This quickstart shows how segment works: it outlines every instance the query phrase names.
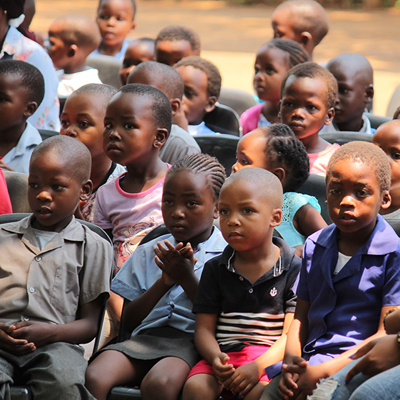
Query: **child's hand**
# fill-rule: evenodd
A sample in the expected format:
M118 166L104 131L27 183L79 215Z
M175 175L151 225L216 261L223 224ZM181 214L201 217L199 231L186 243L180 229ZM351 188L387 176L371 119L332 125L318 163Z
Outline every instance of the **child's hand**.
M10 353L17 355L22 355L33 352L36 348L35 344L30 342L25 339L16 339L11 336L15 329L16 329L15 325L9 326L0 322L0 348Z
M10 336L16 339L25 339L26 341L34 343L36 347L40 347L46 344L54 342L53 338L54 336L54 325L45 323L35 322L21 322L14 325L14 329Z
M232 393L237 394L244 396L253 389L254 386L258 383L260 379L260 375L256 364L252 362L248 364L237 367L231 377L226 380L223 384L225 388L232 391Z
M0 160L0 168L5 171L15 171L5 163L1 157Z
M297 383L299 376L305 373L308 363L303 358L295 356L291 359L289 364L283 364L281 377L278 388L278 394L286 400L294 396L294 391L299 388Z
M217 354L214 358L212 365L214 374L220 384L223 385L226 380L230 378L235 371L235 369L232 364L228 364L229 358L229 357L226 353L222 353L222 352Z

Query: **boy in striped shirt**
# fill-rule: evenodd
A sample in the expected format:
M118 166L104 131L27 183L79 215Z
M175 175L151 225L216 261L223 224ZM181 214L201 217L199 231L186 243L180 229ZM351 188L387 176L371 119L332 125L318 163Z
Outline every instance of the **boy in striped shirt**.
M203 358L191 371L183 391L183 400L216 400L221 393L228 398L238 394L242 395L245 400L258 400L272 376L267 375L265 368L270 367L282 360L286 341L286 334L294 315L296 300L292 287L300 270L301 261L283 240L273 237L274 228L281 223L283 194L280 180L269 171L259 168L245 168L228 178L222 188L219 203L220 225L223 236L229 244L225 249L222 255L214 258L205 265L196 296L193 310L196 314L195 344Z

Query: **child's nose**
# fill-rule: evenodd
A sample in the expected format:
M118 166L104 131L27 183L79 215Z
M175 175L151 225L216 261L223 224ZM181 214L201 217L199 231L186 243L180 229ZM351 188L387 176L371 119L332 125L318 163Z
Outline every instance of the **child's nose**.
M41 190L37 196L37 199L43 201L50 200L50 202L52 198L51 195L48 190Z
M231 213L231 214L228 221L228 226L238 226L240 225L240 221L238 217L237 213Z
M69 136L73 138L76 138L77 137L77 133L76 133L75 129L73 129L70 125L68 128L63 130L63 134L67 136Z
M176 207L173 212L172 215L172 217L176 219L180 219L184 218L184 214L185 215L182 208L180 207Z
M232 174L233 174L239 171L240 169L240 167L239 162L236 162L232 167Z
M303 119L304 117L304 110L302 108L298 107L299 108L295 108L292 112L292 117L295 118L299 118Z
M110 26L115 26L117 20L116 19L114 16L111 16L107 21L107 25Z
M354 197L351 195L350 194L343 196L343 197L340 204L342 206L353 206L354 204Z

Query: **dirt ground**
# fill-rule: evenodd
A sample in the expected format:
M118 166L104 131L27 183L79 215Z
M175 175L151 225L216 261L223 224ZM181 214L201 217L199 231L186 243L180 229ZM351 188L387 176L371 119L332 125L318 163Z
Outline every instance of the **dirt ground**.
M155 37L160 29L169 24L188 25L198 32L202 41L202 56L212 61L219 67L223 77L223 85L252 92L252 80L254 56L258 48L273 36L269 21L274 8L265 6L231 6L221 1L193 1L189 0L173 1L138 0L137 28L132 32L132 36L146 36ZM373 65L375 72L375 90L374 113L385 116L388 102L395 88L400 82L400 42L398 38L400 19L400 11L393 9L388 10L361 11L345 10L327 10L331 24L329 34L316 49L314 55L315 61L326 61L342 52L355 52L365 55ZM98 0L36 0L36 14L31 27L45 33L54 18L67 14L83 14L94 17Z

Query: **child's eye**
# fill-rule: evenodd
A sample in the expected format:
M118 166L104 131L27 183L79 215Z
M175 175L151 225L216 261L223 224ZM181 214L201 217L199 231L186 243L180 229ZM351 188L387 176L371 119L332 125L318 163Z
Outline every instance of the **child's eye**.
M68 121L64 120L61 120L61 125L63 128L67 128L69 125Z
M190 201L187 203L188 207L194 207L198 205L199 204L195 201Z
M400 160L400 153L393 153L391 156L392 159L395 160Z
M339 93L345 95L347 95L349 93L349 89L348 89L343 88L339 90Z
M64 186L57 184L55 185L53 185L53 190L57 191L61 191L64 187Z
M85 129L89 127L89 123L86 121L83 121L79 122L78 126L82 129Z
M219 212L220 215L227 215L229 214L229 210L227 209L220 209Z
M243 214L248 215L254 212L254 210L250 208L244 208L243 210Z
M112 124L110 123L105 123L104 127L105 125L105 129L112 129Z
M266 72L268 75L271 75L277 72L272 68L268 68L267 67Z
M307 109L312 112L318 111L318 108L317 107L313 105L309 105L308 107L307 105Z
M288 107L293 107L293 103L286 101L282 103L282 107L286 107L290 108Z
M98 15L98 17L96 18L103 20L108 20L109 18L109 16L107 15Z
M185 91L184 93L185 97L189 99L193 98L195 94L191 91Z
M35 183L29 183L29 187L34 189L38 187L39 186Z
M124 123L124 129L129 130L133 129L135 128L134 124L130 123L126 123L125 125Z
M165 205L169 206L173 204L172 200L168 199L164 199L163 202Z
M360 190L356 192L356 195L359 197L364 197L368 196L368 192L365 190Z
M330 189L328 193L331 195L338 195L340 194L340 190L336 188L334 189Z
M118 16L117 21L122 22L120 21L124 21L126 20L122 17L119 17Z

